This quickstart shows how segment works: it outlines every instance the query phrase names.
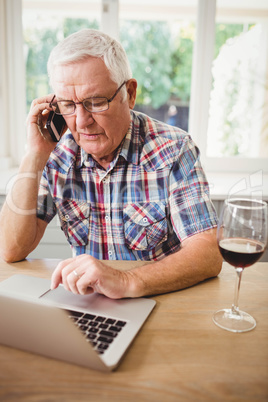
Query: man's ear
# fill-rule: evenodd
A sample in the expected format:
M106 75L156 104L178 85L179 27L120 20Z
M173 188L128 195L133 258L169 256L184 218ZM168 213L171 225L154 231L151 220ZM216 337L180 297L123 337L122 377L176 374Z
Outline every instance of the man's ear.
M136 95L137 86L137 82L135 79L131 79L127 81L126 85L128 97L129 108L132 109L133 109L135 105Z

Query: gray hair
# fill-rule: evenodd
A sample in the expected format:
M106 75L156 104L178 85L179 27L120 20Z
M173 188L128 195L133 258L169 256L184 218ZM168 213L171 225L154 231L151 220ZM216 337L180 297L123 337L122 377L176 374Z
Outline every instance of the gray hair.
M53 71L55 66L62 65L66 65L81 61L91 56L101 58L109 71L111 79L119 86L123 81L127 81L132 78L132 74L128 59L125 51L120 43L105 33L92 29L84 29L72 34L59 43L51 52L48 60L47 67L49 77L51 83L53 76Z

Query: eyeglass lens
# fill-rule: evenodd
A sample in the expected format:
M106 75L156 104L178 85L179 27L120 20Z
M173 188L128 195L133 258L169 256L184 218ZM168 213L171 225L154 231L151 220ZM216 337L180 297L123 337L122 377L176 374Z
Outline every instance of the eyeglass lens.
M85 99L82 103L86 110L90 112L93 112L104 111L108 109L108 102L107 98L91 98L89 99ZM66 115L75 113L76 105L73 101L58 101L57 103L52 105L53 108L56 114L59 114Z

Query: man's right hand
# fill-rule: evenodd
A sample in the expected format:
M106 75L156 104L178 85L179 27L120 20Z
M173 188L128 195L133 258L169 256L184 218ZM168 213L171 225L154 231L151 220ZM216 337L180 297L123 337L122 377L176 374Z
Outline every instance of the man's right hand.
M41 158L45 163L53 150L57 143L52 140L50 135L46 127L46 123L49 113L51 110L50 103L53 98L53 93L48 95L34 100L31 105L30 111L27 118L27 147L28 151Z

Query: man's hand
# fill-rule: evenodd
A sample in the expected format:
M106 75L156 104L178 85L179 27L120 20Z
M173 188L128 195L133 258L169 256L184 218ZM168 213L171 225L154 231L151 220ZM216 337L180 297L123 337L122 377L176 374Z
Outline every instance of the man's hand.
M117 299L127 297L127 291L131 277L127 272L117 270L112 268L91 256L90 255L82 254L82 255L62 261L58 265L52 275L51 282L51 288L56 289L61 282L65 289L74 292L72 293L84 295L96 292L102 294L113 299Z
M49 113L51 110L50 103L54 96L52 93L48 95L34 100L31 105L30 111L27 118L27 143L28 149L31 153L44 155L45 162L55 147L57 143L52 140L48 131L46 128L46 123ZM65 132L67 128L66 126Z
M55 289L61 282L66 289L77 294L88 294L94 292L100 293L114 299L130 297L140 297L165 293L182 289L192 286L209 278L217 276L220 272L222 263L222 258L218 248L216 236L216 228L189 237L182 242L180 250L158 261L138 266L127 271L120 271L109 266L91 256L84 254L61 262L56 268L52 276L51 288Z

